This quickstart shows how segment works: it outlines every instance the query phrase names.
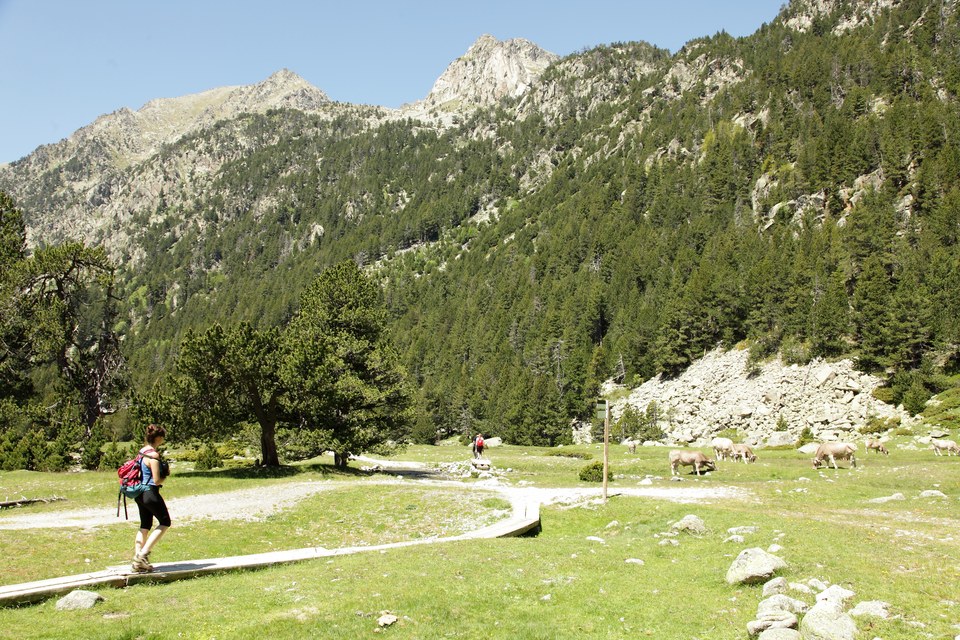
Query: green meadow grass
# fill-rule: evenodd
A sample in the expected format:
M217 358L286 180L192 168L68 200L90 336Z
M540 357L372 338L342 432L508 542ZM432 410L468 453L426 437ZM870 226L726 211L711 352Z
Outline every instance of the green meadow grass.
M854 590L857 600L889 601L900 618L886 621L859 618L860 637L891 639L954 638L960 616L960 459L891 447L891 456L861 456L858 469L813 470L808 457L793 451L762 451L756 465L721 463L719 471L699 478L685 471L680 482L670 482L665 448L639 449L635 455L611 445L611 466L615 475L608 502L542 508L543 531L536 537L444 543L337 557L180 582L101 591L106 600L89 611L56 612L54 598L37 605L0 609L0 636L35 638L354 638L378 636L400 638L587 638L742 639L762 597L760 586L728 586L723 576L741 549L779 544L789 567L780 573L793 583L816 578ZM317 478L347 481L342 488L319 494L263 522L209 522L173 527L156 552L157 560L198 558L313 545L332 547L415 538L466 525L473 518L503 518L507 504L493 493L476 500L454 486L447 495L435 486L358 484L315 463L295 467L282 477L236 479L243 486ZM93 569L126 560L135 524L68 533L54 530L0 531L0 572L4 584L47 575L76 555L93 558ZM488 452L505 483L545 487L589 486L576 478L586 460L552 455L556 450L500 446ZM636 487L649 476L655 488L738 486L748 497L691 504L616 495L620 487ZM465 447L411 447L396 458L432 463L466 459ZM681 533L678 546L660 544L671 524L689 513L702 517L710 530L700 538ZM210 474L174 476L167 493L222 490L224 478ZM70 487L69 479L98 482L92 474L33 474L28 477L37 492ZM725 541L730 526L757 526L742 545ZM378 632L377 617L386 610L400 617L397 623ZM25 477L18 474L0 473L0 489ZM926 489L940 489L948 499L918 498ZM900 492L905 498L880 504L867 501ZM567 448L601 457L601 450L593 445ZM49 511L64 502L26 508ZM64 565L61 575L78 572Z

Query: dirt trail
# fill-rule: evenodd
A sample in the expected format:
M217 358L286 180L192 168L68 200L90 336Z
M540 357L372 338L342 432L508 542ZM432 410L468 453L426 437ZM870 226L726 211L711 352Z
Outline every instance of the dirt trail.
M317 493L350 485L411 483L417 485L444 486L461 489L493 491L503 494L516 508L533 500L545 504L572 504L601 498L601 488L550 488L513 486L502 483L496 478L470 483L456 480L377 478L351 481L321 481L286 483L212 494L167 498L168 507L174 519L179 522L202 519L255 521L260 520ZM117 517L115 505L103 507L38 513L24 513L20 510L10 510L0 513L0 530L19 530L49 528L89 528L128 523L123 516ZM695 503L707 500L745 498L747 493L735 487L651 487L612 487L607 494L662 499L684 503ZM373 463L385 470L428 470L423 463L386 461L360 457L360 462ZM137 506L128 500L131 522L137 519Z

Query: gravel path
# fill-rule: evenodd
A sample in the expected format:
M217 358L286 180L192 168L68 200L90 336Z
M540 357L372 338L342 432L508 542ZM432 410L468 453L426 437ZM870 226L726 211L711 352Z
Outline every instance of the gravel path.
M453 480L414 480L388 479L345 481L321 481L277 484L220 493L168 498L167 503L174 520L180 522L203 519L257 521L314 494L352 484L414 483L500 492L516 507L534 500L544 504L575 504L601 499L602 488L550 488L509 486L495 478L469 484ZM118 518L114 507L105 507L38 513L26 513L10 510L0 513L0 530L19 530L49 528L89 528L128 523L122 516ZM709 500L745 498L747 493L737 488L720 486L706 487L617 487L608 489L608 495L654 498L684 503L696 503ZM386 470L427 470L427 466L421 463L388 461L360 458L360 462L373 463ZM137 506L128 500L131 521L137 520Z

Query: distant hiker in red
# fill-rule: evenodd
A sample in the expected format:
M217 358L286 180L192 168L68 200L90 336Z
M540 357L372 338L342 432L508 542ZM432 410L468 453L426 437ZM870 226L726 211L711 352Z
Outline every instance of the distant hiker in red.
M135 539L135 553L132 563L132 569L136 572L151 572L153 568L149 561L149 555L155 545L171 525L171 520L164 500L160 493L160 489L169 472L168 465L164 462L156 448L165 442L166 432L164 427L151 424L146 428L145 445L140 450L143 483L148 485L148 489L135 499L140 513L140 528ZM158 526L151 533L154 517Z
M474 458L482 458L485 445L484 440L482 434L477 434L476 438L475 438L473 447L474 451Z

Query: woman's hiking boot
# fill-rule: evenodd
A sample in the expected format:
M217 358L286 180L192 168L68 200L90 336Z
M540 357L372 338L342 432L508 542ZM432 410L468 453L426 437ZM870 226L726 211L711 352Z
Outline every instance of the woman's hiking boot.
M154 569L153 565L149 563L148 556L150 554L138 554L134 556L132 563L132 568L134 572L141 573L152 572Z

